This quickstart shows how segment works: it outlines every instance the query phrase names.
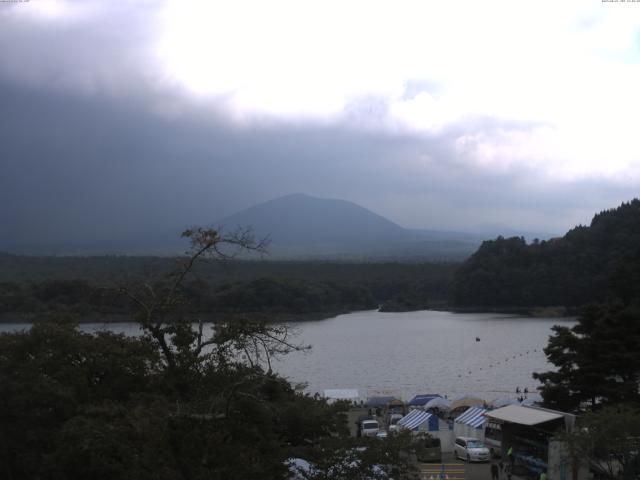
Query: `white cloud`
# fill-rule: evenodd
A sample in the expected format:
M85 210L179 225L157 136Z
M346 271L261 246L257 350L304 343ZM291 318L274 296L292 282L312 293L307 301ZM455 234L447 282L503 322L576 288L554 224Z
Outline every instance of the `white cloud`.
M288 119L343 119L344 109L358 98L378 97L387 101L389 120L375 125L435 134L468 118L484 118L546 126L507 135L487 135L476 140L477 163L499 168L520 162L537 165L551 175L566 178L594 175L616 175L640 162L640 137L632 132L640 110L638 48L640 5L576 1L553 2L471 1L443 2L407 1L331 1L315 2L294 0L217 2L193 2L178 0L169 2L164 16L164 31L157 50L171 81L184 85L198 96L225 96L232 115L245 121L254 115ZM406 99L405 85L416 78L441 86L437 91L424 91Z
M213 2L179 0L128 2L43 0L13 5L0 14L8 18L7 29L1 33L0 65L2 76L44 86L67 84L72 91L116 93L149 85L148 93L156 94L154 109L169 117L182 109L175 92L188 92L187 111L191 102L212 103L241 125L252 126L268 121L329 124L419 136L451 138L451 148L472 165L504 173L517 168L535 169L549 178L567 180L603 176L631 183L640 180L640 137L636 131L640 101L636 86L640 84L640 3L606 3L580 0L515 2L504 0L462 0L454 2L415 0L381 1L377 0L317 1L292 0Z

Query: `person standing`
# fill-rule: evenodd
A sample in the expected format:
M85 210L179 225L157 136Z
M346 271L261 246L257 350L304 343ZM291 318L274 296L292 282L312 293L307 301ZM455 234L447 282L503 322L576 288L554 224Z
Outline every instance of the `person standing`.
M499 480L499 470L498 465L494 462L492 462L491 467L491 472L492 480Z

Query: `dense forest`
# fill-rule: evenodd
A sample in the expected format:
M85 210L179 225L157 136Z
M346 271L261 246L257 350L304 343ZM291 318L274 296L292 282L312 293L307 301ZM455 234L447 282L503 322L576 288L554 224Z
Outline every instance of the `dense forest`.
M217 245L234 240L203 230L193 237L194 249L189 259L154 285L123 287L123 294L134 302L132 319L137 320L145 335L130 337L110 332L82 333L66 315L55 315L23 332L0 333L0 479L173 479L227 479L301 478L306 480L415 478L415 468L410 456L416 448L407 434L385 440L350 437L346 414L348 403L327 404L324 400L304 394L271 370L271 359L308 347L295 344L286 326L247 321L221 322L213 329L184 320L180 312L185 290L182 286L192 272L195 259L214 251ZM297 471L291 460L302 457L314 467Z
M636 200L595 216L590 227L577 227L561 239L527 244L520 238L490 240L454 274L456 264L359 264L280 262L192 263L185 259L109 257L67 259L3 256L2 261L23 275L17 280L5 275L0 284L0 310L6 314L38 314L43 320L27 331L0 334L0 477L5 478L147 478L240 479L289 477L291 458L308 458L315 470L298 474L306 480L362 478L414 478L413 453L416 448L407 434L386 440L350 438L345 415L348 404L329 405L298 390L271 370L271 359L306 347L292 343L286 325L257 321L246 313L277 321L281 313L305 314L373 307L383 298L389 308L406 309L446 300L451 285L458 305L510 306L599 304L585 308L573 327L555 326L545 353L554 370L535 373L546 406L580 413L580 428L566 437L581 456L600 459L603 452L620 458L626 478L636 478L640 467L637 443L628 442L640 434L639 394L640 292L640 201ZM122 314L139 323L145 334L135 339L107 332L81 333L74 321L96 314ZM190 259L221 241L214 232L199 231ZM206 333L202 322L195 325L184 314L221 313L216 329ZM112 280L126 264L135 265L120 281ZM67 268L48 278L47 267L66 264Z
M312 318L356 310L378 308L389 312L432 308L489 309L522 311L540 307L560 306L572 309L617 298L625 302L640 295L640 200L636 199L595 215L590 226L577 226L561 238L528 243L521 237L503 238L487 241L464 263L410 263L394 262L376 263L246 260L203 262L194 267L193 278L181 286L185 300L184 313L207 314L213 320L220 315L253 313ZM75 313L80 319L95 320L97 316L129 315L133 307L131 300L120 294L123 287L153 281L172 269L181 258L110 256L82 257L35 257L0 254L0 319L7 321L36 318L41 314L52 312Z
M577 307L616 298L625 301L637 296L640 289L640 200L635 199L614 209L604 211L594 216L590 226L579 226L569 231L564 237L527 244L522 237L503 238L487 241L456 272L452 288L453 303L460 307L488 307L492 308L554 306Z
M350 311L376 308L381 304L385 310L407 310L441 306L447 302L449 285L458 264L445 263L371 263L234 260L202 262L194 267L194 276L182 285L186 313L207 314L212 321L221 315L254 313L312 318ZM81 320L130 314L133 308L131 300L120 293L122 288L160 278L181 259L162 257L101 256L97 257L37 257L0 254L0 317L6 321L33 319L49 312L76 313Z

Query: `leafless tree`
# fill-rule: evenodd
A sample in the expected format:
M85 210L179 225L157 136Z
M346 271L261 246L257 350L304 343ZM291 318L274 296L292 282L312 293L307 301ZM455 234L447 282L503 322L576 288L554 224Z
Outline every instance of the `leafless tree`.
M297 350L309 348L293 343L291 331L287 326L243 319L218 323L212 333L205 332L203 319L186 318L180 315L179 311L185 300L181 288L197 263L206 259L229 260L244 252L266 253L269 239L256 239L250 229L240 229L226 235L221 229L193 228L183 232L182 236L190 241L190 248L186 255L180 259L176 270L165 276L162 282L143 282L133 286L119 286L120 292L130 298L137 308L136 318L143 330L157 345L168 368L191 367L201 362L204 355L222 364L241 360L252 366L264 366L269 373L272 369L272 358Z

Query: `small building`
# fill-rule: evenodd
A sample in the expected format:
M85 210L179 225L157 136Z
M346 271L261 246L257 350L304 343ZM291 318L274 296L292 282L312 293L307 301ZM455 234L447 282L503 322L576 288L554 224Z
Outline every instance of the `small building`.
M572 468L574 463L570 457L566 445L557 438L559 432L572 430L575 423L575 415L558 411L536 407L519 405L510 405L488 412L484 415L493 425L498 425L501 433L501 457L507 459L510 448L514 465L514 474L521 476L536 476L545 471L549 480L568 480L575 478L582 480L588 478L588 468L584 465L579 464L577 476L573 476Z
M484 427L486 420L485 414L487 410L480 407L471 407L454 419L454 424L453 431L455 437L472 437L484 441Z

